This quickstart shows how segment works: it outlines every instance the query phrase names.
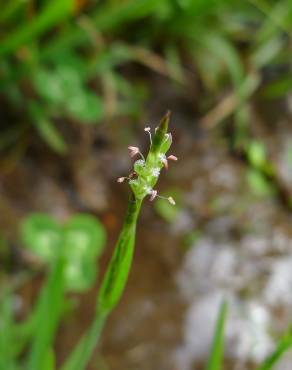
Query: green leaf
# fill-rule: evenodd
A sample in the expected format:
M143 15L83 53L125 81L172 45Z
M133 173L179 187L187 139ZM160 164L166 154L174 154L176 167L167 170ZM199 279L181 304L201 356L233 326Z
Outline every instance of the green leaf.
M87 255L92 257L96 257L100 255L103 249L105 243L106 237L105 231L103 226L95 217L88 215L83 214L79 214L74 216L64 225L64 230L65 246L68 255L70 254L69 258L75 256L80 259L82 255Z
M39 134L46 142L51 148L60 154L65 153L67 149L67 145L58 131L55 127L53 123L46 117L45 110L39 105L33 102L31 102L29 106L29 110L32 117L33 123L37 130Z
M53 1L47 2L47 5L29 22L25 22L15 29L12 33L7 35L5 39L1 41L0 48L0 55L4 55L14 51L19 47L37 37L48 29L52 27L57 23L62 20L68 17L72 13L74 5L74 0L57 0Z
M213 342L210 356L207 365L206 370L221 370L223 361L224 349L224 333L227 310L228 306L226 301L223 301L220 307L220 309L218 317L216 323L215 333L213 338Z
M206 48L213 56L224 63L229 72L233 82L234 86L238 88L241 84L243 82L244 74L243 66L237 51L229 40L217 33L214 32L210 33L208 32L204 34L200 34L200 39L198 39L202 46Z
M28 355L28 359L27 370L47 370L48 360L48 353L52 346L61 317L63 311L65 288L65 277L66 257L63 252L62 248L58 248L55 253L55 261L50 266L49 274L40 294L36 305L35 318L35 325L31 348Z
M56 369L55 362L55 356L53 348L50 348L48 351L47 355L44 361L44 367L43 365L44 370L54 370Z
M261 172L255 169L249 169L247 172L247 180L250 187L253 193L258 196L269 196L273 194L274 190L272 186Z
M0 369L3 370L5 369L10 370L15 370L16 365L16 361L13 350L14 344L15 339L13 334L13 330L16 324L15 324L13 316L13 298L12 294L10 290L2 287L1 291L0 304Z
M101 99L95 94L88 91L80 90L74 95L72 94L66 103L66 108L69 114L74 118L80 120L80 123L96 123L102 118L103 114L103 105Z
M101 253L105 244L106 236L104 228L98 220L89 215L77 215L71 218L62 228L56 221L46 214L34 214L25 219L22 225L22 237L26 246L32 250L37 255L46 263L52 263L60 248L66 259L66 266L64 267L65 283L66 290L81 292L91 287L95 280L97 274L96 259Z
M72 67L68 65L58 65L55 69L51 70L44 68L39 68L35 71L34 80L34 84L37 91L43 98L54 104L66 104L67 99L74 94L78 93L82 88L82 82L81 77L77 69Z
M267 98L276 98L281 97L291 92L292 90L292 79L291 74L288 74L283 77L276 80L276 81L272 82L262 89L261 95Z
M70 291L79 292L83 292L87 290L92 287L92 286L96 280L97 272L96 260L91 259L83 257L81 260L69 260L65 272L66 286L66 290Z
M271 64L273 60L279 53L283 48L283 40L278 37L278 34L277 36L267 41L262 45L256 49L253 53L250 58L252 63L256 69L258 69L262 68L267 65Z
M60 64L53 70L43 69L37 70L34 80L34 84L37 91L53 108L64 112L68 114L73 118L85 123L95 123L100 120L103 114L103 105L101 99L87 88L82 80L81 75L78 70L70 65Z
M103 225L94 217L80 214L73 217L64 225L64 247L68 262L65 272L66 285L66 289L73 291L84 291L91 287L95 280L97 274L96 259L101 253L105 244L106 236Z
M61 228L55 220L46 214L36 213L29 216L22 222L21 229L21 233L22 239L27 247L34 253L38 256L45 262L51 262L55 259L56 250L61 247L60 243L62 238L61 232Z
M292 346L292 336L291 329L286 333L284 334L277 344L275 349L257 369L258 370L269 370L274 369L274 365L280 360L285 352L289 350Z
M261 141L254 140L249 142L247 149L247 154L249 162L252 166L258 169L262 169L265 167L267 160L266 149L264 145Z

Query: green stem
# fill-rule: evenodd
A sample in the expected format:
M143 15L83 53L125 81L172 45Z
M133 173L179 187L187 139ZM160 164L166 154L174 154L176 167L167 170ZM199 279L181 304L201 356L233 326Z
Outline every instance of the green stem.
M27 365L27 369L32 370L40 370L44 369L44 362L52 345L55 334L57 330L61 315L64 299L64 270L66 263L66 259L60 251L54 264L51 268L46 284L43 289L37 303L36 311L33 325L36 325L37 330L33 338Z
M136 200L132 194L129 200L128 207L123 227L110 262L102 282L97 299L95 318L93 323L86 332L60 370L83 370L90 359L100 337L103 327L108 316L118 303L124 290L125 285L127 281L132 262L134 250L136 229L137 221L143 200Z
M134 249L135 241L137 219L141 208L142 201L134 199L131 197L129 201L128 208L122 230L108 268L103 279L98 296L97 303L97 310L103 313L109 313L115 306L118 302L123 292L129 273L132 261Z
M94 350L100 337L102 330L106 320L106 316L100 314L95 317L93 322L76 346L60 370L74 370L72 369L80 370L85 369L86 366L91 357Z

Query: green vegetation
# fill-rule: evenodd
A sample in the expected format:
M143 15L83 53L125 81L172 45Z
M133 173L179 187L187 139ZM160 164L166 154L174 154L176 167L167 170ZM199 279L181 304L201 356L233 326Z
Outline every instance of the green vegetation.
M257 198L274 198L290 212L292 206L291 195L281 180L264 135L252 125L255 103L268 104L278 101L285 102L292 89L291 66L292 0L122 0L27 0L1 0L0 20L0 92L1 122L0 150L4 173L11 154L16 164L22 155L32 149L31 156L38 156L37 146L45 148L47 154L71 163L75 142L71 138L89 130L115 122L142 117L149 94L161 94L158 78L164 78L178 95L188 98L196 115L192 121L204 135L214 131L224 142L232 157L242 164L251 193ZM25 218L20 228L21 243L33 261L24 273L24 278L29 280L45 270L45 276L30 313L24 320L18 320L14 315L16 284L11 276L3 272L0 306L0 370L56 370L55 339L62 320L73 305L69 295L85 293L98 282L99 274L98 264L106 241L105 227L94 216L76 213L62 225L46 213L32 213ZM139 155L130 174L119 178L118 182L128 181L131 193L124 224L97 295L92 322L61 366L60 370L85 370L103 330L106 320L121 299L131 266L135 244L137 222L144 197L156 198L155 211L170 226L179 218L183 205L180 201L181 190L170 190L167 197L159 196L155 187L161 170L168 167L168 161L178 159L173 155L165 156L172 142L172 136L167 132L169 117L167 113L152 138L150 128L145 128L146 134L150 136L150 150L146 159L138 147L129 147L131 157ZM223 370L224 358L224 326L227 319L227 303L223 302L220 308L207 370ZM276 363L291 346L291 331L287 332L279 341L275 350L257 370L273 369ZM201 236L201 231L196 230L186 234L185 249L190 248ZM0 234L0 256L5 265L10 246ZM210 208L207 204L203 211L206 219L210 218ZM92 212L75 200L76 209ZM94 146L93 131L89 131L88 136Z
M47 144L60 153L66 152L67 146L58 129L56 119L61 117L87 124L97 124L101 119L115 115L137 114L142 96L137 85L128 82L120 71L120 67L132 61L144 65L186 87L189 69L196 68L204 88L204 94L214 96L214 100L206 99L206 105L210 108L215 104L222 87L229 86L229 91L219 104L202 119L204 126L211 127L233 115L235 128L234 145L242 147L248 138L249 102L254 93L258 92L269 98L286 94L292 85L285 71L274 80L266 82L264 71L290 62L288 44L291 31L292 8L290 0L272 1L242 1L219 0L157 1L149 0L114 2L78 2L73 0L29 2L14 0L4 4L0 19L1 26L0 65L2 98L9 101L22 119L17 131L12 127L7 128L0 145L6 147L13 144L22 134L23 122L30 122ZM161 51L160 57L152 51L158 46ZM185 54L189 62L186 66Z
M214 334L212 347L206 370L218 370L222 369L224 349L224 331L227 312L227 307L228 309L227 303L225 300L221 305L216 324L215 332Z
M105 232L102 225L93 217L86 215L75 215L62 226L46 214L34 214L25 219L22 225L22 238L26 246L44 263L48 264L48 272L46 280L30 315L25 321L19 324L14 321L12 313L12 291L7 291L1 302L2 319L5 326L0 339L0 354L3 354L3 366L13 369L21 367L28 370L54 370L55 356L53 349L54 339L64 311L67 291L82 293L92 287L96 280L96 261L102 251L105 241ZM172 142L171 135L168 131L169 113L161 120L152 139L150 130L146 129L150 137L150 149L146 159L137 147L129 147L131 157L139 155L143 158L134 162L135 178L119 178L118 183L129 179L129 184L132 190L124 223L111 260L101 284L97 298L94 318L92 323L62 366L62 370L81 370L86 368L97 343L107 317L119 302L127 280L132 262L135 243L136 225L143 199L149 195L151 200L159 196L154 188L158 180L159 174L163 166L168 167L168 160L176 157L165 155ZM28 346L28 357L24 364L18 362L18 355ZM169 197L168 201L174 205L174 199ZM14 342L17 342L17 350L15 350Z

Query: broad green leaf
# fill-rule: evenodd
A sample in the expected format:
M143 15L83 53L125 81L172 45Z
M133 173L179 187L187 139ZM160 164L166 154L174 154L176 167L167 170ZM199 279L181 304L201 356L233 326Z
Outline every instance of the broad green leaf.
M105 243L106 237L105 231L103 226L95 217L88 215L83 214L79 214L72 217L64 226L64 235L66 252L70 258L80 258L83 256L87 256L96 257L100 255L103 249Z
M64 245L65 251L68 261L65 272L66 288L72 291L83 291L89 289L95 281L97 273L96 259L102 252L105 242L106 237L104 229L101 223L99 223L97 219L88 215L80 215L75 216L68 221L64 227Z
M82 91L82 81L77 69L67 65L59 65L54 69L49 69L41 68L36 70L34 76L34 84L37 91L40 95L50 103L55 104L62 105L66 105L67 100L73 95L75 95Z
M92 259L84 256L81 260L69 260L65 272L66 286L66 290L77 292L82 292L87 290L92 287L92 286L96 280L97 272L96 259Z
M88 91L84 90L77 91L75 95L72 94L66 103L66 109L71 116L76 119L80 120L80 123L96 123L102 118L103 114L103 105L101 99L95 94Z
M77 69L69 65L60 64L53 70L41 69L36 71L36 74L34 80L34 84L37 91L47 102L53 109L67 114L83 123L95 123L100 120L103 114L103 105L101 99L87 88L82 80L81 75Z
M22 225L22 237L27 247L28 247L46 263L51 263L61 248L66 260L66 264L64 268L65 287L68 290L81 292L91 287L95 280L97 275L96 261L103 249L106 237L104 228L98 220L89 215L78 215L74 216L62 227L53 219L45 214L34 214L25 219Z
M56 250L61 247L62 233L60 225L52 218L46 214L39 213L35 213L27 217L23 222L21 226L21 233L22 239L27 247L34 253L38 256L45 262L52 262L54 259L56 254Z

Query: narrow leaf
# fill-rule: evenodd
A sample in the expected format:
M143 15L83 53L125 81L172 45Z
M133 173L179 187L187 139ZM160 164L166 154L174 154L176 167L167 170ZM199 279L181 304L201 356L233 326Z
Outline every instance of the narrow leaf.
M207 365L206 370L219 370L223 367L222 366L224 351L224 333L227 310L228 306L226 301L223 301L221 305L216 323L215 333L213 338L213 342L210 356Z

